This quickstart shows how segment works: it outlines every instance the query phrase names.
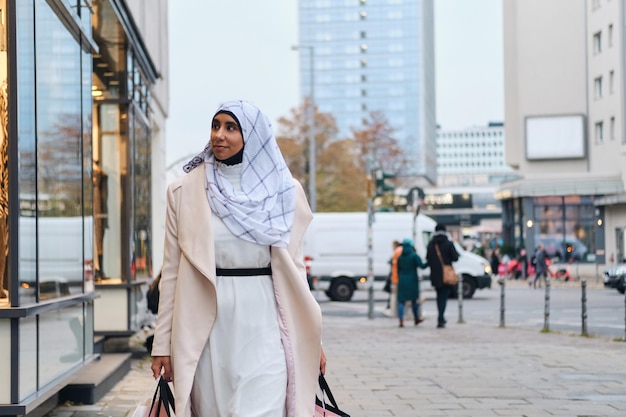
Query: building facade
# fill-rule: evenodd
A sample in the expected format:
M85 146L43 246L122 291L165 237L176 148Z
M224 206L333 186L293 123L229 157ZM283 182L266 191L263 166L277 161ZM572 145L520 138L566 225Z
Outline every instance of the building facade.
M521 178L502 185L497 193L503 207L503 229L505 241L518 249L524 247L532 254L538 243L552 242L548 251L557 254L563 260L600 265L615 257L618 246L615 238L625 223L623 200L624 192L624 151L626 147L622 125L624 117L623 48L624 0L560 0L549 2L530 0L514 2L503 1L505 90L506 162L519 171Z
M516 177L515 171L505 163L504 153L505 147L504 124L500 122L492 122L485 126L477 126L459 130L447 130L437 129L437 183L438 187L455 186L497 186L502 182Z
M421 180L422 184L434 184L436 177L435 142L436 133L435 104L433 0L402 1L358 0L325 1L313 0L299 0L299 21L300 35L298 48L300 52L301 88L304 96L313 98L319 111L332 114L336 120L341 138L351 136L352 129L358 129L372 111L382 111L395 131L396 138L404 150L409 162L406 174L411 178L406 185Z
M0 38L0 235L0 415L25 415L51 398L80 370L98 357L93 345L96 334L129 335L138 329L145 317L144 291L163 255L151 242L162 240L165 131L167 112L167 0L152 2L149 11L141 1L107 0L2 0L0 6L2 31Z
M432 217L438 222L448 225L448 229L460 237L464 235L474 235L479 231L488 231L490 236L501 231L501 204L494 196L500 183L517 177L515 171L505 163L504 152L505 147L504 126L503 122L492 122L485 126L476 126L458 130L449 130L437 129L437 187L425 187L422 212Z

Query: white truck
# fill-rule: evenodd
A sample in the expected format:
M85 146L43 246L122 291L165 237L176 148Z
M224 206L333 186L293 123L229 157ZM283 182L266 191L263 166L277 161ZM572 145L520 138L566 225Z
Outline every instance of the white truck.
M352 212L348 213L315 213L314 218L305 235L303 247L305 256L309 262L309 272L316 288L324 290L329 298L334 301L349 301L360 284L366 283L368 276L368 218L366 212ZM390 259L392 255L392 242L396 240L401 241L405 238L413 238L417 252L425 262L426 256L426 248L437 222L427 216L419 214L414 222L413 213L391 212L377 212L372 227L372 245L373 273L375 281L385 281L390 272ZM455 244L461 258L453 265L457 273L463 277L463 298L471 298L476 289L491 288L491 270L489 262L485 258L463 250L461 245ZM423 280L429 281L429 268L419 272Z

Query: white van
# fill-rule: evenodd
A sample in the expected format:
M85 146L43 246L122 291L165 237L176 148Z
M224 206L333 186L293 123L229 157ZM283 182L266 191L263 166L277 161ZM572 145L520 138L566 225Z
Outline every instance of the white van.
M318 289L323 289L332 301L349 301L360 284L366 283L368 275L368 221L366 212L352 212L350 213L315 213L314 218L304 237L304 256L311 261L309 272ZM391 212L375 213L372 229L372 255L374 280L384 281L390 273L390 261L392 254L392 242L396 240L401 241L406 238L414 239L416 251L425 262L426 248L436 224L434 220L424 215L418 215L415 222L413 213ZM454 264L456 272L463 275L463 296L471 299L476 289L491 288L491 271L489 263L486 259L464 250L457 243L456 248L460 255L459 261ZM429 280L429 269L420 271L421 278Z

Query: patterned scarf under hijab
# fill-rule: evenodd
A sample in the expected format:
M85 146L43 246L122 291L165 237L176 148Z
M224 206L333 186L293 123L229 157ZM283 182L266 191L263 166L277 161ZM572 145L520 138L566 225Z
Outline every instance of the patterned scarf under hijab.
M237 118L241 126L244 143L244 148L240 181L241 191L236 190L222 172L222 163L217 163L209 142L203 151L182 167L185 172L189 172L204 162L206 167L207 194L212 211L220 218L234 235L249 242L285 248L288 244L295 211L295 188L294 181L278 146L268 118L258 109L249 103L241 101L231 101L221 105L216 112L225 111L233 113Z

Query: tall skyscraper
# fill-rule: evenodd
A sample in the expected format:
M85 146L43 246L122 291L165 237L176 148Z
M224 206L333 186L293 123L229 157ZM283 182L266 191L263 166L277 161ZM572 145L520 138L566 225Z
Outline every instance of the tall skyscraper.
M408 162L403 185L428 185L436 182L436 143L433 0L299 0L299 10L301 91L304 96L310 97L312 93L319 111L333 114L337 122L340 137L351 136L351 129L360 127L371 111L382 111L395 130L395 137L405 152Z

